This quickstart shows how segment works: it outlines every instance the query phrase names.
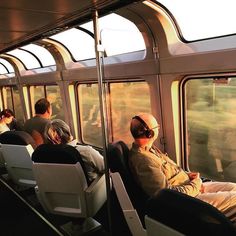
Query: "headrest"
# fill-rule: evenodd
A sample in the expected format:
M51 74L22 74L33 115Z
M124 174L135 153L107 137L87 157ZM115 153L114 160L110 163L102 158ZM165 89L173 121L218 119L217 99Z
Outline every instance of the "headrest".
M76 164L78 161L81 165L83 170L86 177L88 183L89 183L88 178L87 172L84 165L83 161L78 150L74 147L70 145L64 144L58 144L60 145L52 144L40 144L35 150L32 155L32 161L38 163L46 163L67 164Z
M113 172L119 172L128 194L141 219L142 223L144 220L144 209L145 203L148 198L148 197L142 189L137 185L129 168L128 160L129 154L129 150L126 144L122 141L118 141L109 145L108 151L108 165L112 173Z
M5 144L23 145L26 145L31 144L34 150L36 148L36 144L31 135L24 131L6 131L0 135L0 143Z
M129 150L126 144L122 141L118 141L109 145L109 153L110 157L108 159L108 163L109 167L112 172L118 172L122 175L127 175L127 172L129 172L128 165L128 158Z
M155 197L151 198L147 201L146 214L150 217L157 220L162 223L183 233L186 235L236 235L236 231L233 225L226 216L217 209L209 204L198 199L179 192L174 190L166 189L162 189Z

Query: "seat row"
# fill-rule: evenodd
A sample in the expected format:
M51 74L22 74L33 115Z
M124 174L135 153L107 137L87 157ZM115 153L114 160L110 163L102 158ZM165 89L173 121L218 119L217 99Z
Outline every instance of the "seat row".
M43 144L35 148L36 146L31 136L23 131L8 131L0 135L1 150L9 177L15 184L24 187L34 187L38 199L45 211L49 213L83 219L80 223L80 229L81 233L89 231L100 227L100 224L92 218L104 204L107 198L106 193L105 175L100 176L91 183L89 183L79 152L73 147L69 145L59 145ZM79 230L72 225L72 221L62 227L68 233L74 229ZM55 158L56 157L58 163L53 163Z
M0 135L1 150L5 161L7 170L10 177L16 184L35 188L36 194L41 204L46 211L54 214L65 215L84 219L85 231L99 226L98 222L94 221L91 217L95 215L107 199L105 177L104 175L90 183L84 170L82 159L74 156L80 154L72 146L66 145L50 145L44 144L39 146L35 149L36 146L31 136L22 131L8 131ZM112 181L112 186L115 192L131 234L135 236L170 235L176 236L185 235L199 235L203 234L224 235L236 235L236 231L232 224L222 213L212 206L197 199L175 191L167 189L161 190L158 195L150 199L139 187L134 180L128 166L128 148L124 142L120 141L109 145L108 152L108 164ZM57 163L53 163L56 157ZM72 161L68 165L68 160ZM82 161L77 162L78 159Z

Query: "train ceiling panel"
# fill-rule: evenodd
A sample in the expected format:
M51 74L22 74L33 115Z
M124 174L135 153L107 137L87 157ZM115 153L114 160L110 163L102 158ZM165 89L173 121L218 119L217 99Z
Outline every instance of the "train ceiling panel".
M81 21L87 17L91 19L92 12L95 8L101 12L110 11L116 8L135 2L131 0L57 0L16 0L0 0L0 53L11 50L17 47L33 41L52 33L57 29L59 30L63 27L77 21Z

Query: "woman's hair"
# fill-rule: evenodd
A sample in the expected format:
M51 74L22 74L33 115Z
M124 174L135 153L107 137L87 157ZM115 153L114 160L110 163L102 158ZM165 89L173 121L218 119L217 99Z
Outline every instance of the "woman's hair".
M65 144L71 141L72 140L72 136L70 131L70 127L62 120L58 119L54 119L56 120L53 120L45 126L45 137L49 143L56 144Z
M3 109L0 113L0 117L1 119L5 117L8 118L12 116L14 116L14 112L12 110L8 109Z

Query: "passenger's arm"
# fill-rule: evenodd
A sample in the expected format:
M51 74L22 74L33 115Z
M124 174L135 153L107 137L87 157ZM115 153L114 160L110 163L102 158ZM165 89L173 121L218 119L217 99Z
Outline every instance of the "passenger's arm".
M89 150L89 154L90 160L92 163L92 164L97 171L101 173L104 173L105 167L104 163L104 159L102 155L96 150L90 146L88 146Z
M169 188L186 194L194 197L199 194L199 193L203 191L202 186L202 181L199 175L198 173L198 175L194 173L189 173L190 179L190 181L184 184L175 186L169 186Z
M133 165L130 165L131 170L134 174L134 177L144 191L150 196L152 196L156 194L159 190L163 188L167 188L167 182L166 177L162 171L161 169L161 165L160 164L149 159L149 158L142 157L140 158L135 158L133 161L137 162Z

